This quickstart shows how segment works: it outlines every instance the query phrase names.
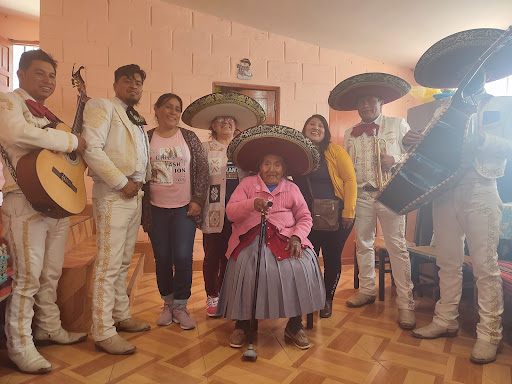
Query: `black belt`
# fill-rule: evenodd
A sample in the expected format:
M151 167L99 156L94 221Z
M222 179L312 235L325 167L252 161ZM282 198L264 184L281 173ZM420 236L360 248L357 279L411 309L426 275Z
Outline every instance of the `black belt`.
M379 188L374 187L368 184L364 185L361 189L364 191L369 192L374 192L379 191Z

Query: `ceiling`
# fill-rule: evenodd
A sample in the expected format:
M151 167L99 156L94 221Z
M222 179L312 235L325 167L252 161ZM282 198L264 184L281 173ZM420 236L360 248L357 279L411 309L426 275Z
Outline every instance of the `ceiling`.
M0 0L0 13L9 14L19 15L27 17L35 18L39 18L40 12L40 0Z
M434 43L444 37L462 30L486 27L505 29L512 23L512 0L426 0L266 0L250 1L228 0L162 0L260 29L324 47L348 52L379 61L413 68L423 52ZM0 12L23 14L30 17L38 17L40 0L0 0Z
M246 1L224 0L162 0L264 30L327 48L345 51L390 64L395 64L413 68L419 58L433 43L453 33L467 29L488 27L506 29L512 22L512 0L383 0L268 0Z

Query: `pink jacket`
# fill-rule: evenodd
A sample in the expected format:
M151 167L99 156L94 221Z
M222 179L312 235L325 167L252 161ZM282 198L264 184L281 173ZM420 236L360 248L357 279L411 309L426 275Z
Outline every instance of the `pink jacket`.
M261 213L254 210L254 199L261 198L273 202L273 206L269 210L267 217L268 222L272 224L278 229L279 233L289 238L294 235L301 239L301 244L314 249L307 237L312 227L312 218L307 205L298 187L287 179L282 179L275 190L271 194L259 175L249 176L242 180L232 195L227 205L226 210L227 217L232 223L232 233L228 245L226 256L228 259L239 243L239 237L247 232L252 228L260 224L261 220Z

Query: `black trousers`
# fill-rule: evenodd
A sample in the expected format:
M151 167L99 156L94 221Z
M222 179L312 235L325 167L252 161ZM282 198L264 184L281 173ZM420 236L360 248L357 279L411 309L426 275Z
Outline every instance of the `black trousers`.
M353 227L355 220L348 229L343 229L341 218L340 216L340 224L338 230L334 231L321 231L312 229L308 237L314 247L315 252L318 256L321 250L324 262L324 279L326 295L326 300L332 300L336 290L341 273L341 255L346 241Z

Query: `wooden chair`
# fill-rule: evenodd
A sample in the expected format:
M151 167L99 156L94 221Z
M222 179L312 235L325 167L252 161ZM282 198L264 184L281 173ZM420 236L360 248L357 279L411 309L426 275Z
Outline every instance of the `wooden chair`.
M389 256L385 242L382 237L376 237L374 241L375 259L375 265L378 269L379 285L378 291L379 301L385 301L385 274L390 272L392 279L392 284L394 287L394 280L392 274L391 266ZM355 249L354 258L354 288L357 289L359 288L359 280L358 275L359 271L357 259L357 252Z
M437 273L439 269L435 264L436 260L436 252L435 248L430 246L433 232L432 205L430 203L419 208L416 219L416 224L414 234L414 245L408 247L411 263L411 277L414 284L414 292L418 292L419 296L423 296L423 290L429 288L434 288L434 297L438 297L439 278ZM430 273L422 272L420 266L424 264L434 264L431 269Z
M408 247L411 263L412 272L411 277L414 284L414 292L417 292L419 296L423 296L424 289L433 288L434 292L433 296L434 300L439 300L439 280L438 273L439 269L436 264L437 249L430 245L433 234L432 204L430 203L419 208L417 214L414 241L415 245ZM470 268L466 265L470 258L467 254L464 257L463 274L464 272L463 288L475 288L474 280ZM427 268L425 264L432 264L432 268Z

